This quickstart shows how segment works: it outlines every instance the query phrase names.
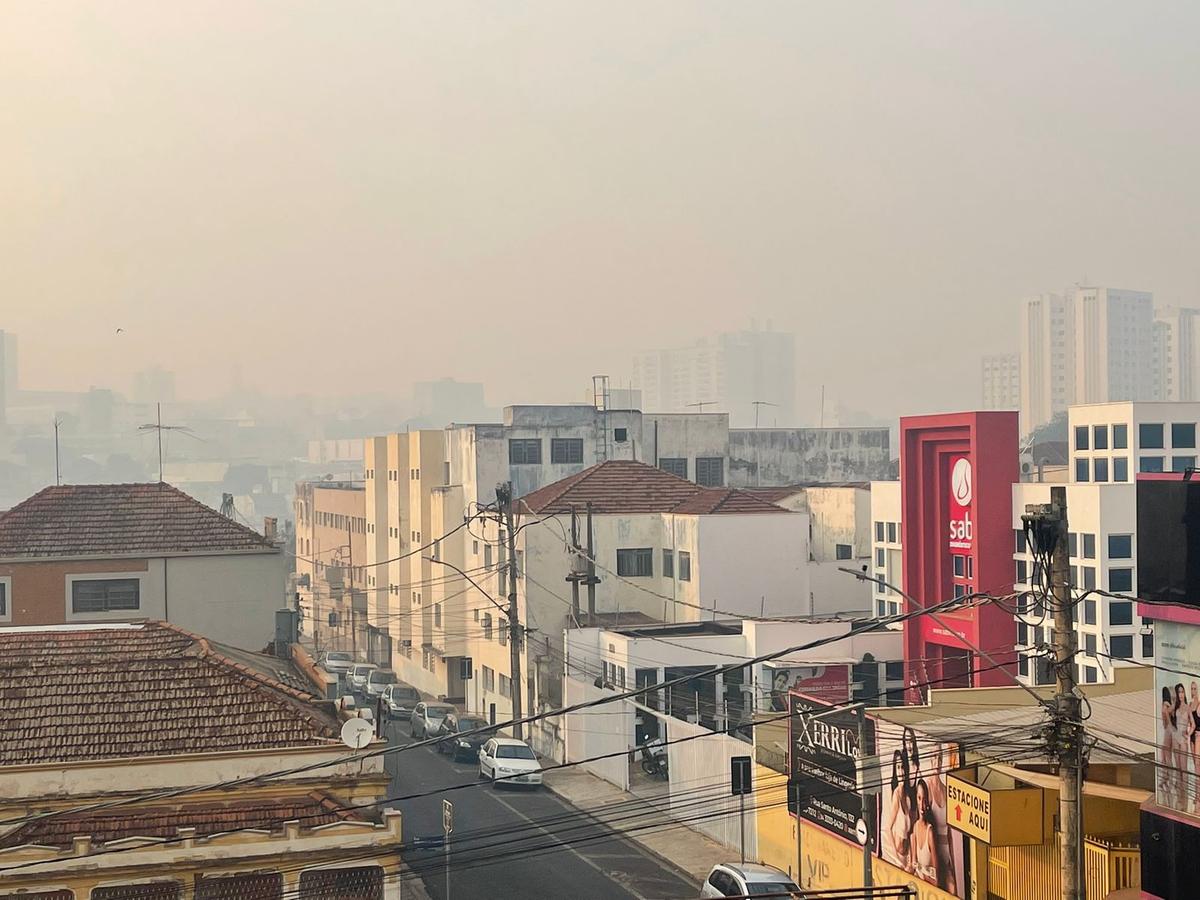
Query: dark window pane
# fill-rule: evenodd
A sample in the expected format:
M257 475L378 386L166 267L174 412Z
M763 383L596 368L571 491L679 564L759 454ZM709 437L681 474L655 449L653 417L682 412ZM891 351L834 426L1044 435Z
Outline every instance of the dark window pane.
M1028 565L1026 560L1016 560L1016 570L1015 574L1017 583L1026 583L1028 578Z
M1153 633L1141 634L1142 644L1141 655L1146 658L1150 658L1154 656L1154 637Z
M1173 423L1171 427L1172 439L1172 447L1177 449L1180 448L1196 448L1196 425L1193 423Z
M1096 625L1097 605L1096 600L1088 597L1084 602L1084 622L1088 625Z
M1097 425L1093 427L1093 449L1098 450L1108 449L1108 427L1105 425Z
M551 462L557 464L583 464L583 440L572 438L551 438Z
M1110 559L1127 559L1132 558L1132 535L1110 535L1108 538L1108 555Z
M1096 559L1096 538L1095 534L1089 533L1082 533L1082 558L1089 559Z
M1196 464L1196 456L1192 455L1188 456L1171 456L1171 471L1182 473L1189 469L1194 469Z
M661 469L670 473L686 479L688 476L688 462L687 458L660 458L659 465Z
M953 562L953 572L956 577L965 577L965 557L958 555L952 556Z
M1081 569L1083 589L1088 590L1094 590L1096 587L1096 569L1092 566L1083 566Z
M888 543L897 543L897 523L893 522L889 522L887 525L887 539Z
M1113 459L1113 482L1128 482L1128 460L1124 457L1117 457Z
M510 464L516 465L523 464L538 464L542 463L541 448L541 439L509 439L509 450Z
M617 575L624 577L648 577L653 575L653 552L652 548L617 549Z
M1111 656L1122 659L1129 659L1133 657L1133 635L1114 635L1109 638L1110 650Z
M670 549L663 549L663 577L674 578L674 566L673 551Z
M1089 460L1086 458L1077 458L1075 462L1075 478L1077 482L1085 482L1089 481Z
M1162 424L1141 424L1139 427L1139 445L1141 449L1159 449L1164 447L1164 430Z
M1114 568L1109 570L1109 584L1108 591L1116 593L1127 593L1132 591L1132 568Z
M1088 426L1076 426L1075 431L1075 443L1074 448L1077 450L1089 450L1089 430Z
M1128 601L1110 601L1109 606L1109 624L1116 626L1124 626L1131 625L1133 621L1133 616L1132 603Z
M877 542L881 543L885 541L884 523L880 521L874 522L875 532L875 538Z
M1097 648L1096 634L1087 633L1089 634L1085 634L1085 651L1090 655L1094 656Z
M1128 449L1128 426L1125 424L1115 424L1112 428L1112 444L1114 449Z
M1163 472L1164 459L1160 456L1156 457L1152 457L1142 456L1139 461L1139 471L1146 473L1159 473Z
M1078 535L1074 532L1069 532L1068 537L1069 556L1074 557L1078 557Z
M836 559L841 560L853 559L853 549L852 545L846 544L836 544L835 549Z
M1096 683L1098 674L1096 668L1092 666L1084 666L1084 675L1085 683Z
M706 458L701 457L696 459L696 482L702 486L713 487L724 486L724 461L722 457Z
M1093 460L1093 480L1096 482L1106 482L1109 480L1108 473L1108 459L1101 457Z
M131 610L138 610L140 606L140 583L138 579L101 579L72 581L72 608L75 613L80 613Z
M678 577L680 581L690 582L691 569L690 562L690 552L686 551L678 551L678 566L679 572Z

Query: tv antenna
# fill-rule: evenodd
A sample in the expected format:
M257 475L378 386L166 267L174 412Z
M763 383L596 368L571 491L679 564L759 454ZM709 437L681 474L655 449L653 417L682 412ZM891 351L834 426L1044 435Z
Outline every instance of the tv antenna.
M157 417L156 422L140 425L138 430L142 432L157 431L158 453L159 483L163 484L163 431L177 431L195 439L200 440L187 426L163 425L161 419L161 403L156 404Z
M755 412L755 422L754 426L757 430L759 426L759 415L761 406L766 406L777 407L778 404L768 401L756 400L752 402Z
M55 438L55 461L56 485L61 485L60 455L59 436L59 430L62 423L62 419L56 416L53 421L53 425Z
M698 408L698 412L703 413L704 411L704 407L710 405L714 405L717 401L701 401L692 403L686 405L690 408L694 407Z

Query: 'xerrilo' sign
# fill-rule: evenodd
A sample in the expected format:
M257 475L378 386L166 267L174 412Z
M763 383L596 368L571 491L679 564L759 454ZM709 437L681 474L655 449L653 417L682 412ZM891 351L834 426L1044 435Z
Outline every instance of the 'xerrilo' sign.
M848 840L858 842L857 824L862 814L861 798L857 791L858 720L853 709L831 712L835 707L793 692L789 697L789 779L793 788L789 791L791 812ZM874 721L867 719L866 724L867 754L874 753Z

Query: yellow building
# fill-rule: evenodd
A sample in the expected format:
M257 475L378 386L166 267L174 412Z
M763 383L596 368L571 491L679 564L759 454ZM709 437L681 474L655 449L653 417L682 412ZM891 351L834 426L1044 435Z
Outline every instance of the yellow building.
M225 648L162 622L0 630L0 720L0 894L68 900L154 900L183 897L324 898L375 900L399 897L400 817L375 806L388 790L382 757L355 761L339 737L341 724L330 704L315 697L288 661Z
M1058 815L1058 779L1051 761L1034 753L1015 750L1005 736L1018 735L1032 747L1045 714L1025 689L1005 688L933 690L928 705L870 709L878 735L900 735L907 730L946 747L966 739L966 752L945 779L950 830L966 837L961 876L954 893L927 882L873 854L871 862L875 885L911 884L928 900L1056 900L1061 896ZM1086 727L1101 742L1092 748L1083 791L1084 871L1089 897L1103 898L1115 890L1140 887L1139 806L1153 794L1153 718L1148 716L1153 673L1146 668L1117 669L1115 683L1083 687L1091 713ZM789 872L802 887L820 889L861 887L863 883L863 848L854 841L792 814L787 800L790 739L787 720L762 722L756 727L758 848L761 861ZM1038 691L1048 699L1053 691L1044 687ZM971 817L971 809L987 813Z

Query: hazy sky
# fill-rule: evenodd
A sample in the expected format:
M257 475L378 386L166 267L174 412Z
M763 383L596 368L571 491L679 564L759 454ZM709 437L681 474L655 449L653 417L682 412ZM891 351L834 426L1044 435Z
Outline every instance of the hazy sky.
M799 333L802 413L813 410L822 380L831 399L881 415L977 405L979 353L1016 349L1016 298L1081 279L1154 291L1159 301L1198 305L1200 115L1200 3L1108 3L510 2L339 3L7 2L0 9L0 327L20 333L26 387L126 386L133 370L157 363L177 370L182 394L197 397L228 387L235 363L248 383L296 393L405 388L411 380L446 375L487 382L491 403L579 398L593 371L625 378L632 349L680 343L766 319Z

